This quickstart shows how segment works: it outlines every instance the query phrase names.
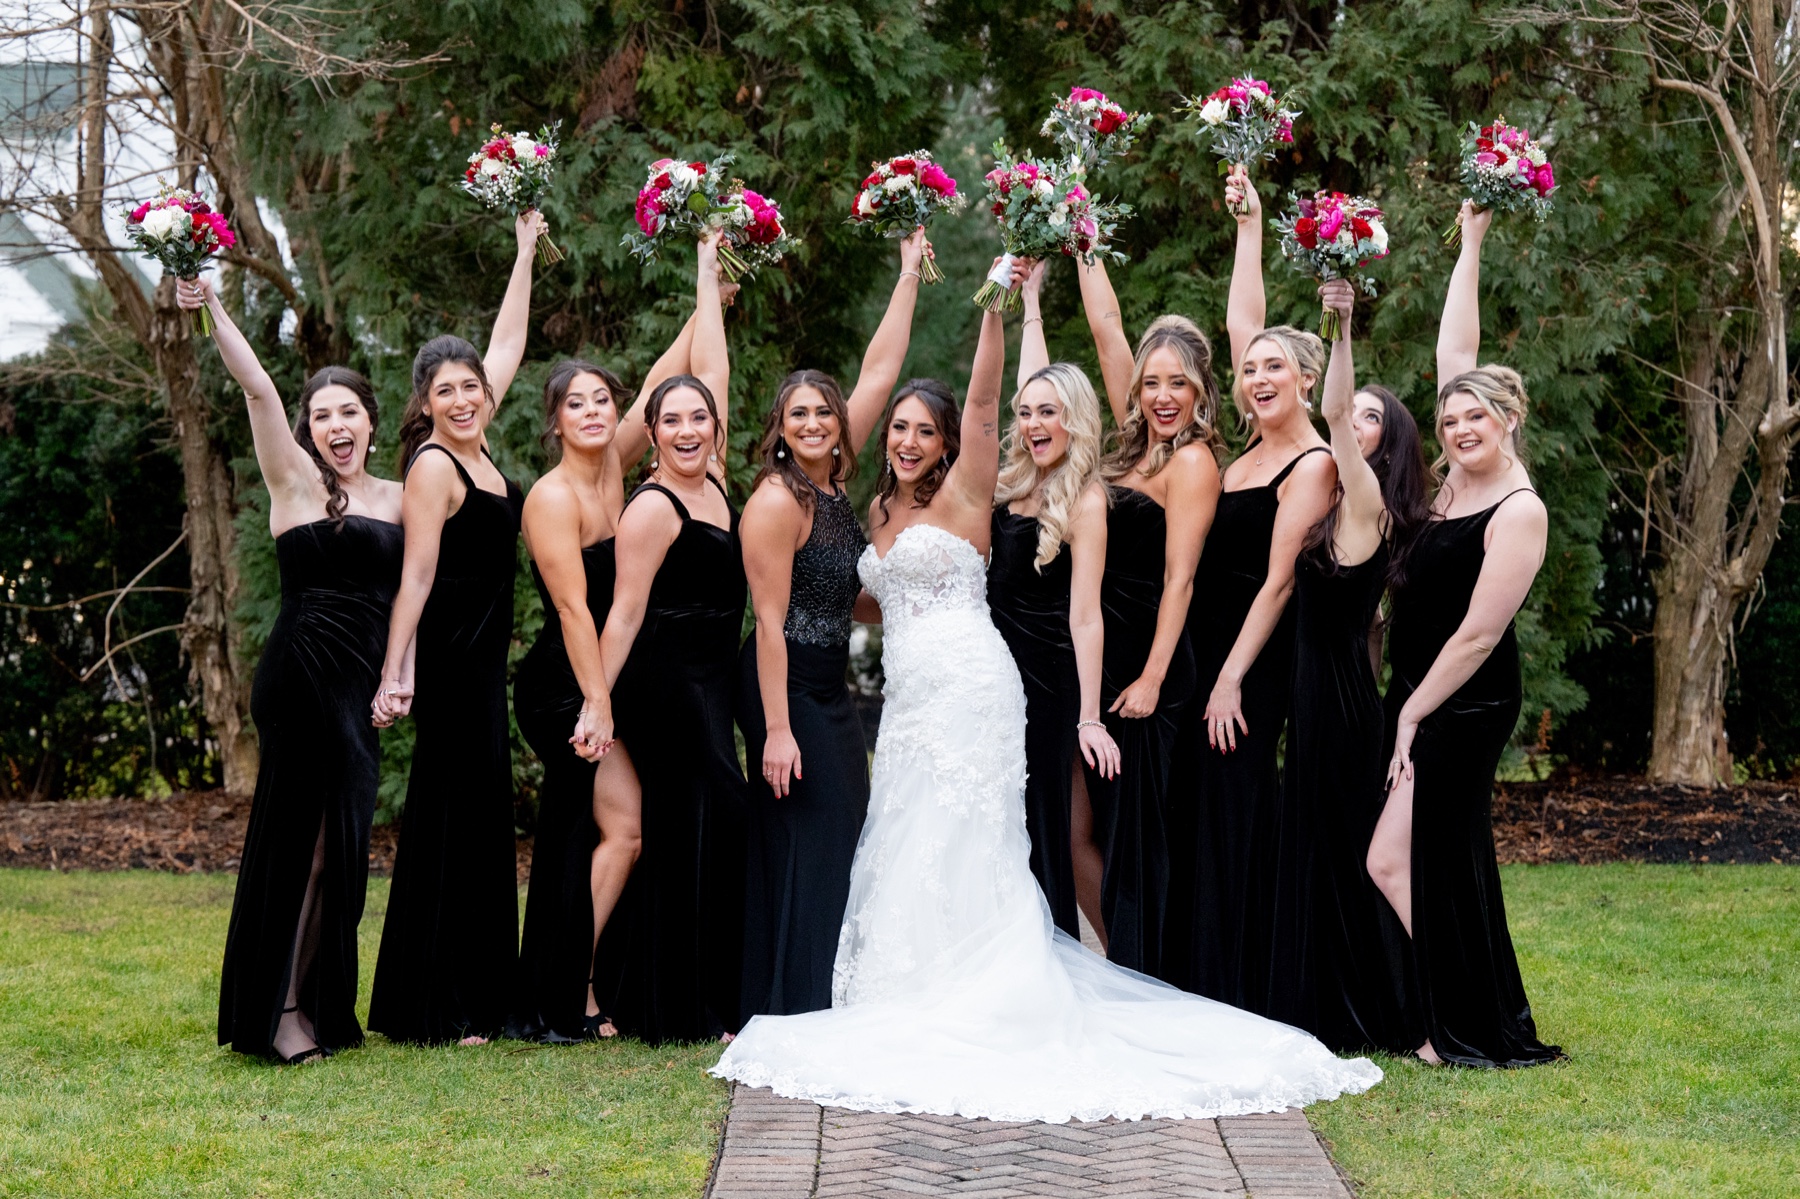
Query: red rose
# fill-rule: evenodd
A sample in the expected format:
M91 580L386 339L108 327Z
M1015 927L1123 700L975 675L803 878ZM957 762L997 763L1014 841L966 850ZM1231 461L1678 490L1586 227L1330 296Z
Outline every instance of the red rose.
M892 160L891 167L896 175L909 175L914 173L916 169L916 161L906 158Z
M1352 232L1359 240L1372 239L1373 231L1369 223L1362 218L1352 216L1351 221Z
M707 174L707 167L705 163L696 162L690 164L691 168L698 174L703 175Z
M997 202L991 207L992 214L996 217L1003 217L1005 210L1005 203Z
M665 171L658 174L651 184L658 190L666 190L672 186L672 179L668 172Z
M1316 219L1303 217L1296 220L1294 228L1294 234L1298 242L1307 249L1316 249L1318 244Z
M1103 110L1096 121L1096 130L1103 135L1109 135L1117 131L1126 124L1125 114L1116 110Z

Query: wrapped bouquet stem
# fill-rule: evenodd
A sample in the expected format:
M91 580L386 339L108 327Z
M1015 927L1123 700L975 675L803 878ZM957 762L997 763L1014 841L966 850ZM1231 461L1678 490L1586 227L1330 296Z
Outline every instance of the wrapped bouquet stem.
M984 179L991 213L1002 227L1004 256L971 300L988 311L1015 311L1022 307L1022 295L1010 285L1011 258L1044 259L1056 254L1079 257L1091 262L1101 253L1123 262L1125 255L1108 247L1118 223L1130 215L1129 205L1098 203L1085 188L1085 169L1078 157L1044 161L1015 158L1003 142L995 142L996 165Z

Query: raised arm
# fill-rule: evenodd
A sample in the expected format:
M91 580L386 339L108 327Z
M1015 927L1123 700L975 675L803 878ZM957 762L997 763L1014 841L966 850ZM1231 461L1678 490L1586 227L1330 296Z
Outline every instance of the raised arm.
M227 370L245 393L256 458L265 483L272 495L304 500L322 490L316 461L294 440L276 387L253 350L220 301L210 280L178 280L176 301L184 309L208 308L215 324L214 343Z
M801 754L790 725L788 698L788 662L785 627L791 592L794 557L802 540L806 514L790 491L777 480L766 480L748 500L740 523L742 554L756 619L755 652L765 732L760 768L761 776L777 798L789 795L792 780L803 777Z
M1331 449L1343 491L1338 534L1340 541L1350 525L1363 537L1380 537L1380 517L1385 507L1378 478L1362 454L1354 428L1355 377L1351 341L1355 289L1347 280L1326 281L1319 289L1322 304L1338 313L1340 336L1333 344L1322 392L1322 411L1329 428Z
M645 420L644 400L665 380L676 375L691 373L691 356L694 332L698 316L697 306L674 340L647 372L634 402L623 415L613 444L614 458L625 466L636 464L651 446ZM720 282L719 291L723 307L729 308L739 290L739 284Z
M1040 303L1041 288L1047 263L1041 260L1031 263L1022 288L1023 314L1021 341L1021 356L1016 377L1017 387L1022 389L1033 374L1050 363Z
M1165 572L1152 644L1140 676L1121 692L1111 710L1132 719L1153 716L1160 702L1160 691L1182 639L1193 594L1196 571L1221 491L1220 473L1209 446L1192 443L1175 453L1163 469L1168 478L1166 495Z
M1118 301L1102 258L1097 256L1092 264L1076 259L1080 288L1084 309L1095 344L1108 404L1118 425L1123 425L1128 410L1130 382L1135 367L1133 351L1124 330Z
M411 693L407 663L422 612L434 584L443 526L453 511L461 484L448 453L427 452L418 455L406 477L402 498L402 521L404 532L404 553L400 584L391 607L387 644L378 692L372 705L375 724L386 726L410 707Z
M1005 349L1003 320L997 312L984 312L961 421L961 452L949 472L945 483L967 505L985 510L991 507L999 469L999 407L1003 385ZM1015 267L1015 280L1020 272Z
M1235 255L1228 297L1227 325L1232 353L1231 369L1236 372L1249 345L1266 326L1266 299L1263 276L1263 244L1262 209L1258 193L1243 167L1235 165L1226 181L1227 200L1242 199L1244 212L1234 214L1237 226Z
M1477 366L1480 347L1480 259L1482 244L1492 220L1492 210L1477 211L1472 203L1465 200L1459 215L1462 232L1461 249L1446 294L1437 347L1437 386L1441 387L1451 379Z
M847 401L850 427L847 432L846 452L854 454L862 448L873 431L900 376L910 345L910 336L920 282L920 266L927 242L922 225L900 243L901 267L889 305L865 353L853 391Z
M1101 593L1107 546L1107 509L1105 487L1096 481L1080 496L1071 526L1068 550L1071 556L1070 631L1076 659L1078 687L1077 742L1084 760L1106 779L1115 777L1120 767L1120 749L1100 719L1100 698L1104 636Z
M504 400L517 373L525 352L529 319L530 299L536 242L540 234L547 231L547 222L541 213L534 210L520 215L515 224L517 252L506 292L482 362L497 405Z
M717 255L718 242L721 235L715 231L699 243L697 261L695 326L691 353L691 371L711 392L716 402L721 444L728 444L730 367L724 328ZM721 461L714 464L716 474L723 478L725 467L721 450Z

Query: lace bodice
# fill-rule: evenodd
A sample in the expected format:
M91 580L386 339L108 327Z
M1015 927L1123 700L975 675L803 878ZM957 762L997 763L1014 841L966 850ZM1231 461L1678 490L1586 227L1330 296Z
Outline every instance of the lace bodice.
M817 490L811 532L805 544L796 552L792 569L790 599L783 632L787 640L798 643L833 648L846 645L850 636L853 607L859 591L858 561L866 542L848 495L840 491L834 495Z
M863 584L881 605L885 635L904 632L911 619L956 611L975 610L985 618L987 610L985 561L969 541L935 525L916 524L901 531L885 557L879 555L872 544L864 551L858 569Z

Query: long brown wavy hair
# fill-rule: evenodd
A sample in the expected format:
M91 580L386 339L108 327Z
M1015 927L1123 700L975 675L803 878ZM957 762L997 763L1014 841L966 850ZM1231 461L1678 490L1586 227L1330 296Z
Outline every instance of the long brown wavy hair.
M960 413L952 389L943 382L928 378L913 378L904 383L890 400L881 421L883 465L876 493L884 524L888 515L888 501L897 493L898 481L887 456L886 438L897 404L908 398L916 398L926 405L944 440L944 455L919 482L915 489L913 508L926 507L939 489L960 452Z
M405 408L399 433L400 443L398 469L404 475L417 451L433 434L434 424L427 406L428 393L438 371L446 364L456 363L469 367L480 381L490 409L495 405L495 398L480 354L469 341L453 335L441 335L426 342L416 354L412 371L412 391Z
M311 400L319 391L332 386L342 386L352 391L369 416L371 443L379 423L379 408L372 385L361 373L342 366L327 366L314 373L306 382L299 394L299 407L293 427L294 439L314 460L327 495L326 514L338 530L342 529L349 500L336 470L319 452L310 430Z
M767 415L764 430L756 450L759 469L752 486L752 492L768 477L780 479L804 510L811 511L816 499L815 487L795 458L783 435L786 405L800 387L811 387L822 396L839 425L838 454L832 459L830 481L838 486L855 475L857 463L854 450L850 445L850 416L840 386L832 375L811 368L791 372L780 384L775 401Z

